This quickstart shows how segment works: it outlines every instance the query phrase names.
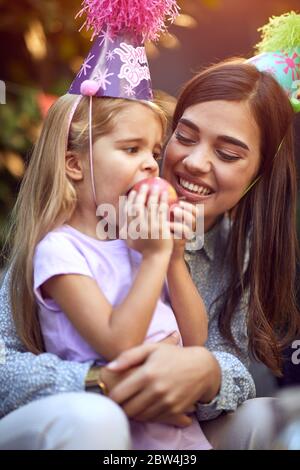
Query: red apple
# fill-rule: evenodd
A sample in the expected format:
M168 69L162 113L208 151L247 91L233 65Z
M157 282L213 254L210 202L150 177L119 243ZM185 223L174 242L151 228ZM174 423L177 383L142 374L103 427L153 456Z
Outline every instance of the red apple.
M178 197L176 192L172 185L169 182L162 178L158 177L155 177L151 178L147 178L140 181L134 185L132 189L133 189L138 192L142 185L146 184L148 185L150 189L149 193L154 188L158 188L160 193L167 191L168 193L168 203L170 208L175 204L178 202Z

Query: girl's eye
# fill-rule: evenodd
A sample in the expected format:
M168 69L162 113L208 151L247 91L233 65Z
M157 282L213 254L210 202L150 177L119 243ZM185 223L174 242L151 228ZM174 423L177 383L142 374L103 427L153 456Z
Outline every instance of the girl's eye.
M217 154L224 160L229 161L236 161L240 159L240 157L239 156L235 156L231 154L226 153L220 150L217 150Z
M180 142L187 145L192 145L197 143L196 141L186 137L179 133L181 132L177 131L176 130L175 135L176 139Z
M134 154L138 152L139 151L139 147L135 146L133 147L129 147L124 149L127 153L132 154Z

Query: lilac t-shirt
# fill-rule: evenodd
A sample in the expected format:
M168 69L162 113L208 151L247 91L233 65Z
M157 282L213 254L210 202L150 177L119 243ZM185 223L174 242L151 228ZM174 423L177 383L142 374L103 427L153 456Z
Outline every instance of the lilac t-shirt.
M38 304L39 317L46 350L55 354L63 359L81 362L92 360L104 365L107 361L92 348L78 332L58 305L51 299L43 298L40 287L48 280L55 275L69 274L76 274L88 276L94 279L110 304L116 306L123 302L130 290L134 276L141 262L141 254L128 248L124 240L101 241L88 236L68 225L63 225L47 234L38 244L35 251L33 263L34 277L34 291ZM174 426L152 423L139 423L131 421L134 449L206 449L211 447L204 436L195 417L191 426L184 429L180 429ZM158 342L173 332L179 330L174 314L167 299L167 292L165 287L161 297L158 301L145 340L147 342Z

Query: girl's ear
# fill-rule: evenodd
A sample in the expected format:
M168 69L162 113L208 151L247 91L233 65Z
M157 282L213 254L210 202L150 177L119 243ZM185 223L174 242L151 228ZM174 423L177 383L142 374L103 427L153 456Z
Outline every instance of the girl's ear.
M67 151L65 160L65 164L66 174L71 180L76 181L82 181L83 179L83 171L82 162L78 154L70 151Z

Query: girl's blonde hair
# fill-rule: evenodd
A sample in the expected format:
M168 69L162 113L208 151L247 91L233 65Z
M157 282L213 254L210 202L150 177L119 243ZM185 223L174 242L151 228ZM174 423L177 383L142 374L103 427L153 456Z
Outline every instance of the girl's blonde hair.
M39 353L43 351L43 342L37 314L37 306L33 292L33 258L36 246L43 237L50 231L66 222L70 217L75 209L77 198L75 188L71 181L67 178L65 170L65 155L67 149L88 155L89 143L88 113L89 107L89 98L83 97L78 104L69 129L69 123L71 111L78 96L67 94L58 99L49 111L43 126L40 137L34 148L28 167L21 185L20 191L12 214L7 246L10 252L11 274L10 294L13 316L17 332L26 349L34 353ZM93 142L112 131L120 110L125 108L136 102L123 99L107 98L93 99L93 111L92 126ZM151 108L159 119L165 133L166 119L162 110L154 103L143 101L137 101L143 105Z

